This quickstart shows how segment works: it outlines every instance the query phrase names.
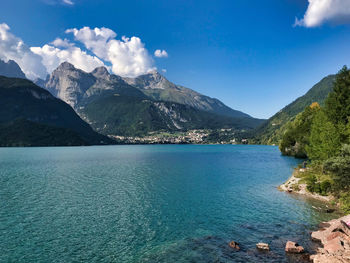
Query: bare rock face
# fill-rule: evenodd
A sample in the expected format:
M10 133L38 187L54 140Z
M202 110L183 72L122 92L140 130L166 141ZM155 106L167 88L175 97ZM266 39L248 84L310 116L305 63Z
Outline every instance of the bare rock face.
M266 243L260 243L256 244L257 249L267 251L271 250L270 249L269 245Z
M350 215L341 218L332 220L326 223L321 223L320 225L321 229L312 233L311 236L314 241L318 241L323 247L319 248L316 255L313 255L312 258L314 263L331 263L350 262L350 229L347 223L350 221Z
M143 96L143 93L135 88L127 84L121 77L110 74L105 67L98 67L90 73L88 73L76 68L71 64L67 62L63 62L57 69L53 71L46 82L42 86L51 92L54 96L59 98L67 103L75 109L77 109L82 101L95 95L99 95L106 91L115 92L116 94L120 94L132 96Z
M77 69L71 64L67 62L63 62L57 69L53 71L45 86L54 96L60 98L74 108L75 108L79 102L83 97L85 93L95 82L95 78L89 74L81 70Z
M304 248L296 243L291 241L289 241L286 243L285 252L290 253L302 253L304 252Z

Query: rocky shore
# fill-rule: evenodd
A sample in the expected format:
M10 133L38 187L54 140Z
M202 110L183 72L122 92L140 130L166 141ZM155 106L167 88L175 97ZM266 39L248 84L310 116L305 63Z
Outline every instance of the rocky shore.
M349 215L326 222L319 223L319 230L311 233L311 237L313 241L317 242L321 245L317 250L315 255L311 255L310 258L311 262L318 263L339 263L350 262L350 215ZM279 186L279 189L286 192L298 194L323 201L329 202L335 199L331 196L322 196L315 193L310 193L307 189L305 184L300 182L301 178L300 173L305 172L305 169L295 169L291 177L283 184Z
M339 263L350 262L350 230L349 226L350 222L350 215L348 215L337 219L335 219L328 222L324 222L319 225L320 229L318 231L312 232L311 236L314 241L320 242L321 246L317 251L317 255L313 255L309 258L315 263Z
M323 196L316 193L311 193L307 190L306 185L305 183L300 183L301 178L299 177L300 173L302 173L306 171L306 169L302 168L299 169L295 169L291 177L283 184L279 186L279 189L286 192L300 194L305 196L323 201L329 202L335 199L331 196Z

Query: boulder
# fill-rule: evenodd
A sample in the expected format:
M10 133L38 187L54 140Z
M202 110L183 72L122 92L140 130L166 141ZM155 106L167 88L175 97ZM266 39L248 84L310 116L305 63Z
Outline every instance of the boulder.
M257 249L267 251L271 250L270 249L269 245L266 243L257 243L256 245Z
M285 252L290 253L302 253L304 252L304 248L296 243L291 241L289 241L286 243Z

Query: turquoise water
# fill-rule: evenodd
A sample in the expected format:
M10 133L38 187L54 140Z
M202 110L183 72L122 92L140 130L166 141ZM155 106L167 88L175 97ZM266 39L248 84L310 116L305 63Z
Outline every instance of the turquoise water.
M138 146L63 147L51 148L0 148L0 262L296 262L302 259L286 257L283 250L287 239L298 241L310 251L309 232L321 219L327 219L332 215L322 214L315 208L320 204L306 201L278 191L276 187L289 177L298 160L281 156L277 147L266 146L200 145L146 145ZM259 253L255 248L256 242L268 242L272 248L270 253ZM241 251L234 251L227 246L232 239L241 244Z

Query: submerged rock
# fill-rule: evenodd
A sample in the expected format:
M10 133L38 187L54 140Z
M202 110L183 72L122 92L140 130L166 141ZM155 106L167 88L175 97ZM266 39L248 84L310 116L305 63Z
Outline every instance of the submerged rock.
M229 244L230 247L237 250L240 250L239 243L235 242L236 241L231 241Z
M291 241L289 241L286 243L285 252L290 253L298 253L296 254L302 253L304 252L304 248L296 243Z

